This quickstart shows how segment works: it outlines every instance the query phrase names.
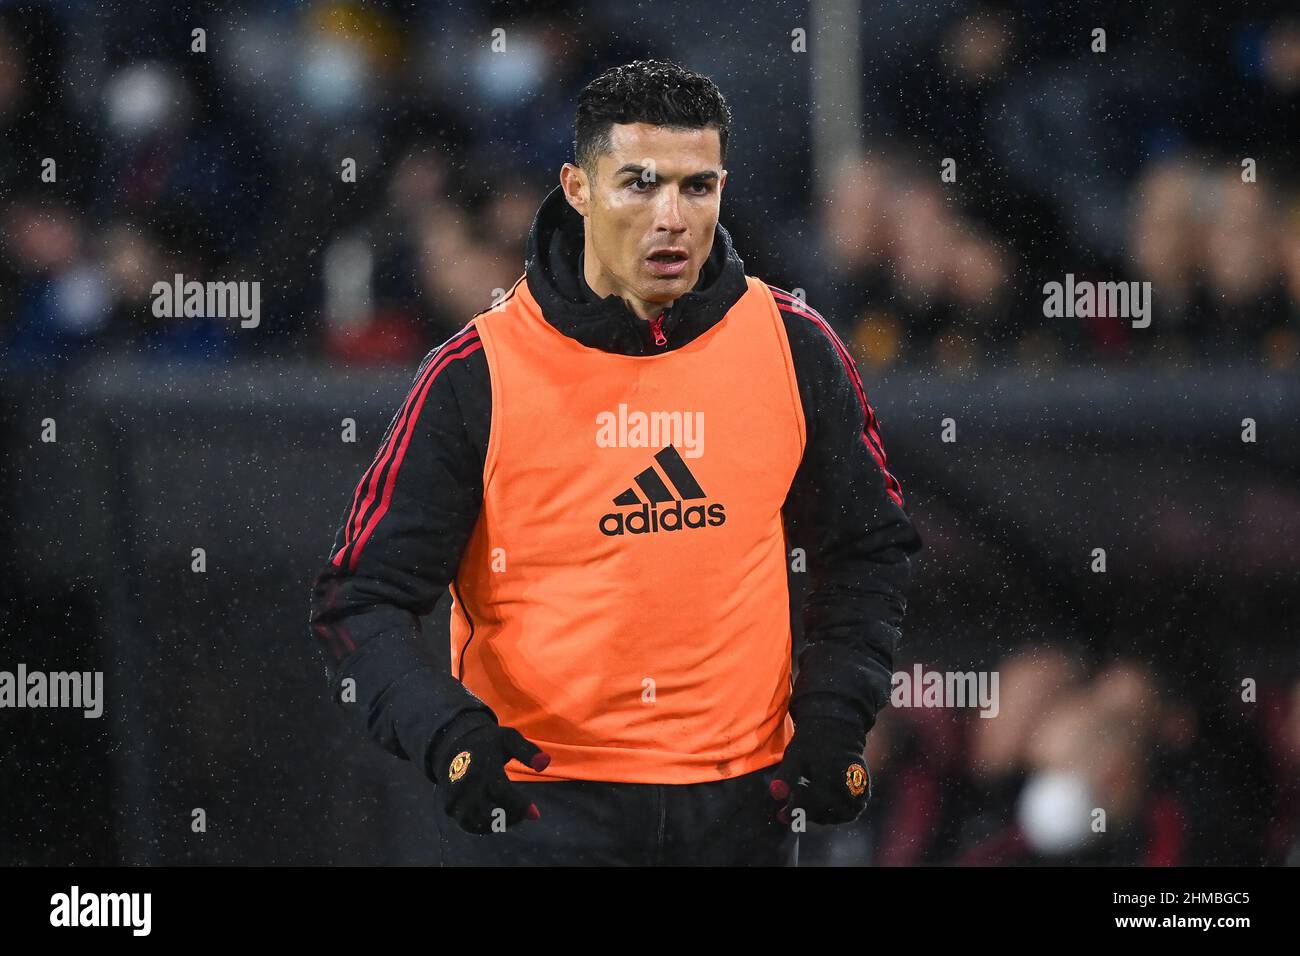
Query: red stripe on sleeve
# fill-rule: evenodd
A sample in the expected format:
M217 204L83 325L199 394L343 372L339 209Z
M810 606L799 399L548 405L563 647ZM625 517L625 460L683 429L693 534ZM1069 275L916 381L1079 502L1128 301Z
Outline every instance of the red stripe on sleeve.
M785 291L769 285L779 309L788 313L803 316L816 324L832 343L853 384L864 413L863 439L885 476L887 493L900 506L904 506L901 485L887 468L887 461L874 410L867 400L865 388L848 349L825 318L799 298Z
M400 417L357 489L343 544L331 560L334 565L342 566L345 554L352 550L347 562L350 571L355 568L361 549L386 511L391 498L393 486L408 444L429 389L440 371L454 360L465 357L482 348L476 329L468 328L447 342L436 352L409 392ZM380 490L381 474L383 491L379 498L379 507L366 519L362 518L374 503ZM366 497L358 503L364 488ZM364 520L364 529L357 532Z

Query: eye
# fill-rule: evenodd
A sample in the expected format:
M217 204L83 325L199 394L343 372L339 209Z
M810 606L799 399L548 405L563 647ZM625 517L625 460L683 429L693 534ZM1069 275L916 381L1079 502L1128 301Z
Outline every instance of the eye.
M637 178L631 181L630 185L634 191L647 191L639 187L643 186L648 187L656 185L655 181L653 179L647 180L638 176Z

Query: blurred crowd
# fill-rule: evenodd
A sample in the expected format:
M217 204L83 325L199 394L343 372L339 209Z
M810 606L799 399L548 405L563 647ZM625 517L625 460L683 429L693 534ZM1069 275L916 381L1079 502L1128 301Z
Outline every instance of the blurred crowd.
M1123 656L1088 663L1072 648L1043 645L1017 650L998 663L999 691L996 719L981 718L976 710L887 707L868 737L867 759L875 782L870 810L858 821L845 827L812 827L801 842L800 863L811 865L1261 865L1300 865L1300 681L1261 681L1252 700L1241 699L1244 689L1221 684L1196 701L1164 684L1146 664Z
M668 0L650 17L633 5L545 2L234 2L215 15L204 5L3 4L0 11L0 342L10 360L39 367L114 347L145 348L202 359L235 355L324 355L343 362L410 362L463 324L519 276L530 217L570 156L575 94L603 68L641 56L672 58L715 77L738 117L723 216L751 273L804 293L872 366L922 362L957 373L985 362L1245 360L1280 369L1300 364L1300 186L1292 140L1300 82L1300 15L1286 3L1258 0L1220 9L1140 10L1118 2L874 3L862 26L862 150L811 182L810 55L791 51L790 27L810 25L808 5L775 0L728 12L737 22L703 29L689 4ZM154 317L150 289L178 273L187 279L261 282L262 318L255 330L224 319ZM1072 274L1078 279L1153 283L1153 325L1137 330L1124 317L1046 318L1043 286Z
M1284 210L1268 183L1244 183L1229 159L1208 168L1181 155L1151 160L1130 185L1124 218L1116 224L1128 241L1119 264L1071 267L1069 257L1052 253L1057 269L1025 267L1016 248L944 198L944 185L901 172L890 160L853 159L838 170L826 217L830 259L842 300L836 314L858 318L848 327L861 361L877 368L930 348L936 364L959 372L991 356L1027 364L1051 363L1071 355L1178 365L1219 358L1254 360L1272 368L1300 368L1300 190ZM1045 318L1043 284L1064 281L1068 272L1076 282L1150 281L1154 300L1152 326L1139 330L1129 316L1109 315Z

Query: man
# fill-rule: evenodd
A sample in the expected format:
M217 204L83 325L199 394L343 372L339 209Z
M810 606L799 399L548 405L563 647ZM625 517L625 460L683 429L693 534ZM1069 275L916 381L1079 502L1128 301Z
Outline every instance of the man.
M606 72L580 94L575 157L538 211L529 236L525 272L506 296L429 354L355 493L314 593L313 628L334 661L334 693L377 742L399 757L416 760L435 784L444 863L793 864L804 825L855 820L870 799L864 740L888 694L912 553L920 548L853 360L823 318L791 295L747 275L718 219L731 112L712 81L671 64L641 60ZM448 586L452 594L451 674L429 662L419 646L419 621ZM788 560L811 581L803 609L806 646L792 682Z

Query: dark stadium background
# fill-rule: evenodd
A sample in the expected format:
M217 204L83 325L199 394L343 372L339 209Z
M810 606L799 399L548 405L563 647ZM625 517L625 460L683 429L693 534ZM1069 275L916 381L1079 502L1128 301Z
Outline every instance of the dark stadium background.
M984 721L968 710L889 710L868 743L877 797L859 823L802 838L802 863L1300 863L1300 166L1297 162L1300 20L1293 3L926 2L836 3L262 3L0 3L0 501L0 668L104 669L108 701L102 719L49 709L0 712L0 863L436 863L430 785L350 730L326 696L324 664L307 631L309 584L329 548L343 506L421 358L518 278L530 216L570 155L576 91L606 67L640 57L670 58L713 77L736 114L722 215L751 274L805 295L855 349L894 470L923 538L897 670L999 671L1003 714ZM1089 850L1050 855L1026 836L1024 820L1053 810L1025 794L1061 763L1087 776L1111 823ZM150 287L174 275L261 282L261 323L152 317ZM1042 286L1065 278L1153 283L1153 320L1044 318ZM445 640L445 605L425 622L431 641ZM207 573L190 572L193 547L206 549ZM57 182L41 181L41 158L57 159ZM41 442L42 419L57 420L58 442ZM957 182L940 181L942 159L956 159ZM192 28L206 30L206 53L191 53ZM346 417L357 420L356 444L339 441ZM357 182L340 181L343 159L357 160ZM1107 572L1091 572L1093 548L1106 549ZM207 811L207 832L190 829L195 807Z

